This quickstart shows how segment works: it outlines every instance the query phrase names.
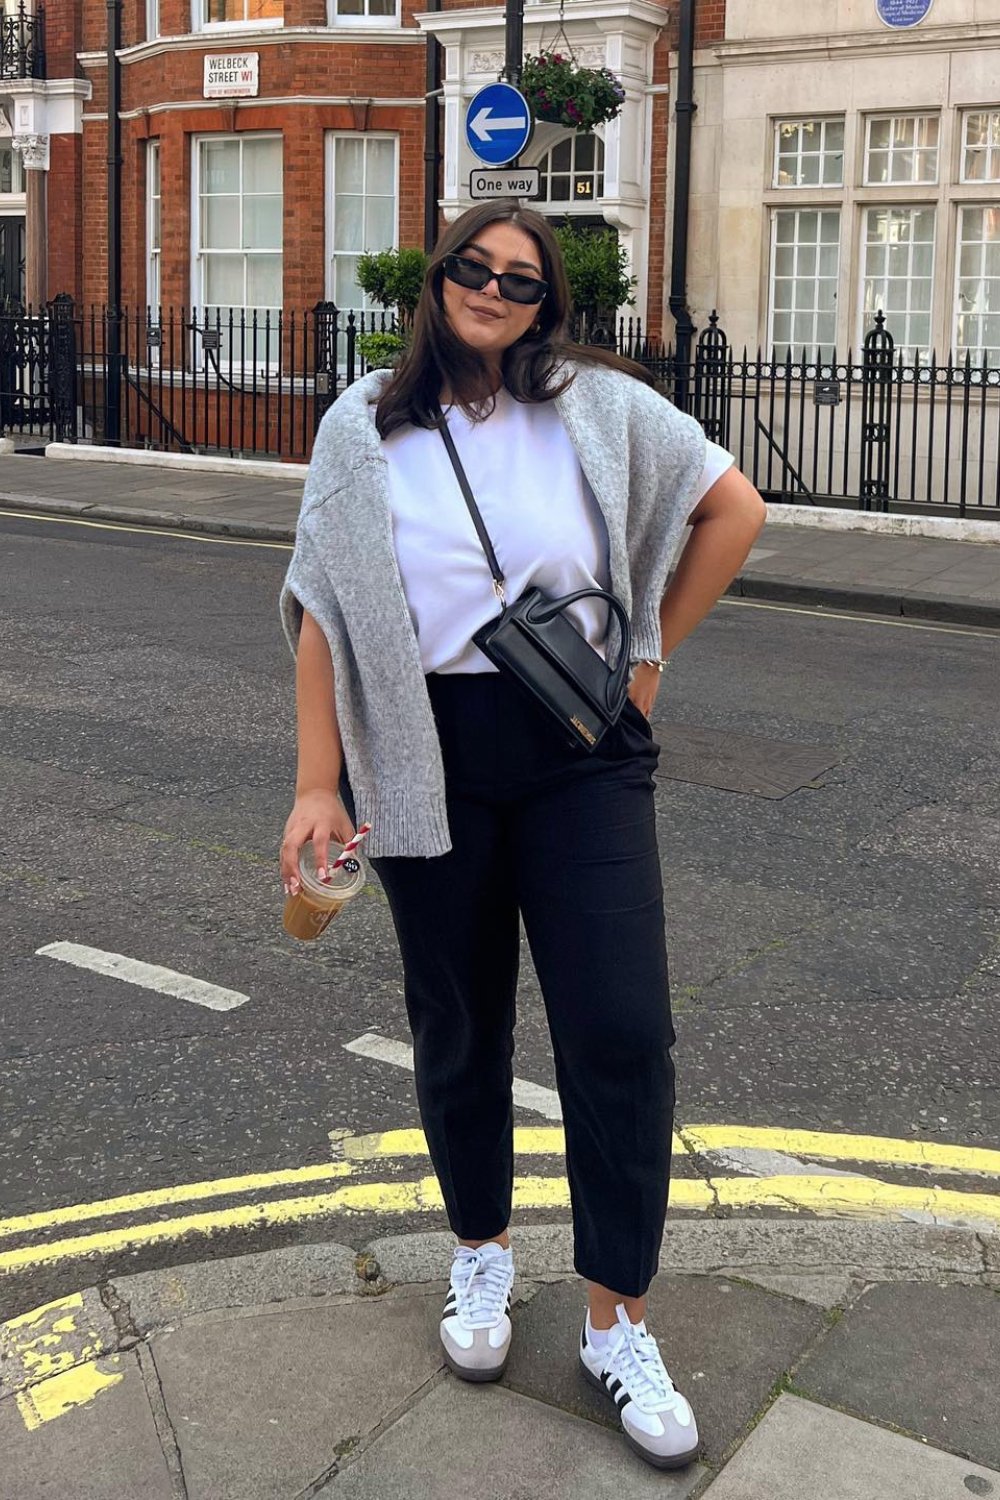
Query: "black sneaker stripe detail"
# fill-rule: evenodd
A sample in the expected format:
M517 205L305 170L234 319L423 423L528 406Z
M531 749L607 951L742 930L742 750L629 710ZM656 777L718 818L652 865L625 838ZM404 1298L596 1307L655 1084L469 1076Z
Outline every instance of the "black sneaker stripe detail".
M616 1377L610 1377L606 1374L604 1378L609 1393L612 1397L616 1397L622 1386L621 1380Z

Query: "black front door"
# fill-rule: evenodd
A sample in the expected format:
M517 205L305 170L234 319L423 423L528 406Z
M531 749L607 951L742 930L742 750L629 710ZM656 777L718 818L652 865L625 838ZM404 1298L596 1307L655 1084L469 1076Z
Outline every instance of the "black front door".
M25 218L21 216L0 216L0 311L23 310L25 294Z

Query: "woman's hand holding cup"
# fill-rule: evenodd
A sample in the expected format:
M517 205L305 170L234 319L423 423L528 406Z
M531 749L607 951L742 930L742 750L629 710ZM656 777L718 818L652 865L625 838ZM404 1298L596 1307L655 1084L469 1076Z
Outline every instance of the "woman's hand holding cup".
M300 889L299 868L300 853L305 843L312 842L317 873L321 881L326 879L331 839L343 846L355 835L355 828L339 796L328 789L318 788L298 795L286 823L280 853L280 870L286 894L297 895Z

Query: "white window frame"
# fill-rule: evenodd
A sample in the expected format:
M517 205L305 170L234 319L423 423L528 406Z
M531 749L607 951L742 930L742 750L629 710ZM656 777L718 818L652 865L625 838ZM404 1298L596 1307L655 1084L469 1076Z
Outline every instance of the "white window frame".
M770 206L770 231L769 240L767 332L765 357L770 359L776 343L774 336L775 304L775 272L778 246L777 231L780 215L810 213L835 215L837 220L837 239L826 243L837 246L837 269L834 276L819 278L818 267L814 279L832 281L834 285L833 337L830 342L817 345L815 341L806 345L806 358L815 358L818 349L827 354L837 343L838 298L837 293L840 283L842 255L843 211L839 202L830 202L825 204L775 205ZM802 344L789 341L787 346L794 362L801 352ZM822 242L817 240L817 261ZM819 309L813 309L814 320L819 314ZM798 238L791 242L784 242L799 246Z
M777 191L809 190L814 191L841 189L845 184L846 120L844 115L821 115L805 118L774 118L773 145L772 186ZM800 134L795 159L800 165L804 155L818 155L820 180L815 183L796 182L789 184L779 182L781 134L782 128L793 126L799 128L806 125L818 125L820 129L820 144L818 153L802 153ZM838 154L841 158L841 173L839 182L826 182L822 180L823 167L826 157ZM840 125L844 134L844 142L838 152L826 149L827 128L831 125Z
M1000 106L994 108L987 106L982 108L962 110L962 121L959 172L959 180L961 184L982 188L994 183L1000 184ZM968 126L972 115L986 115L996 122L996 144L989 142L986 147L970 147L968 143ZM995 175L976 178L967 175L968 155L969 150L983 151L985 148L987 171L992 164Z
M881 189L898 188L930 189L939 185L941 180L942 122L941 112L934 110L901 110L889 112L879 111L865 116L865 130L862 172L862 186ZM912 176L908 179L894 179L890 176L886 182L874 182L869 175L871 144L871 129L873 124L888 121L892 123L901 119L924 120L935 120L938 128L935 150L935 172L933 178L929 179ZM893 147L891 130L888 150L888 166L891 174L893 156L895 151L909 150L925 152L931 148L919 147ZM916 166L916 153L914 159L914 170Z
M247 141L264 140L278 140L282 145L282 199L284 204L284 135L279 131L259 131L255 132L211 132L196 134L191 137L191 234L190 243L191 265L191 306L198 311L199 319L203 318L204 310L206 303L201 293L204 284L203 257L200 245L201 213L200 208L201 146L203 142L237 141L244 145ZM195 333L193 348L194 366L198 369L206 363L199 336ZM284 302L284 236L281 251L256 253L280 255L282 266L282 299L277 311L282 312ZM258 362L257 368L277 368L277 358ZM222 252L244 254L250 253L240 249ZM242 199L242 171L241 167L241 203Z
M192 0L191 25L192 32L223 35L234 32L244 32L248 30L280 29L285 25L284 16L216 21L204 21L204 14L208 0ZM244 12L251 0L243 0ZM147 3L158 3L158 0L147 0Z
M397 28L402 25L401 8L401 0L395 0L395 9L393 15L371 15L367 13L368 0L364 0L366 7L366 14L338 14L337 0L327 0L328 25L332 27L357 27L378 29Z
M146 0L145 7L146 41L158 38L160 33L159 26L159 0Z
M17 203L26 201L26 175L22 153L13 148L12 136L0 137L0 147L11 150L12 165L11 180L11 189L9 193L0 193L0 200L7 209Z
M934 316L937 268L937 248L941 211L937 200L919 202L868 203L861 206L858 252L856 262L858 267L857 348L862 349L867 331L864 303L866 282L868 278L868 251L867 220L870 213L907 213L930 212L934 220L934 230L931 240L931 267L928 279L930 288L930 303L927 309L928 331L927 350L933 350L935 342L935 320ZM904 352L904 363L912 365L918 353L922 361L925 354L907 338L900 338L892 325L892 318L900 315L886 311L885 315L887 330L893 334L896 360ZM909 307L904 315L908 320L913 314ZM913 278L907 278L908 285Z
M535 164L546 177L546 195L538 200L538 204L560 213L570 214L574 212L585 213L603 200L605 194L598 191L599 183L606 184L606 148L603 135L593 130L594 143L594 166L590 169L576 169L577 140L582 139L575 131L548 145ZM552 174L551 158L554 152L567 141L570 145L570 169L568 173L560 171L554 175L568 177L571 193L567 199L556 199L551 196ZM577 197L572 194L576 180L588 180L592 182L594 190L592 197Z
M1000 216L1000 202L981 203L971 202L959 205L955 229L955 270L952 297L950 337L955 364L963 364L967 353L971 348L974 352L973 367L981 366L983 345L969 346L960 344L958 335L959 305L959 291L961 279L962 224L965 211L993 210ZM986 361L990 369L1000 367L1000 349L997 354ZM985 348L994 348L992 344ZM976 349L980 353L975 357Z
M389 131L365 132L361 133L341 130L329 130L325 132L324 215L325 271L324 275L325 293L327 301L335 301L334 256L338 254L353 254L357 252L337 252L334 247L335 167L336 141L340 139L389 140L394 143L394 167L393 190L395 207L392 245L368 248L399 249L400 189L401 141L399 134ZM342 307L338 305L338 311L341 315L340 328L345 327L348 312L374 312L377 317L383 310L375 304L370 308Z
M159 309L162 295L161 274L162 198L162 158L159 138L147 141L146 178L146 304L151 313ZM160 202L159 237L155 233L154 204ZM153 191L154 175L154 163L155 167L156 192Z

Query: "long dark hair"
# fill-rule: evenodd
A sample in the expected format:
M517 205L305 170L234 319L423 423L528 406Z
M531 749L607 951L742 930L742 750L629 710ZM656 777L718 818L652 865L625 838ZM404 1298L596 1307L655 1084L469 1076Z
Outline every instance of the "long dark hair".
M556 386L548 384L559 361L569 358L613 368L653 385L652 378L643 366L604 348L579 344L569 338L572 302L559 243L545 217L513 200L491 200L472 206L441 234L429 263L414 317L410 347L377 402L376 425L382 439L404 423L427 427L435 427L437 405L445 376L455 402L471 420L481 420L492 412L486 360L451 329L444 311L442 285L444 256L458 251L482 229L494 222L505 221L533 235L541 252L543 277L549 289L539 309L536 332L528 331L504 351L501 363L503 384L515 399L527 402L551 400L573 382L573 373Z

